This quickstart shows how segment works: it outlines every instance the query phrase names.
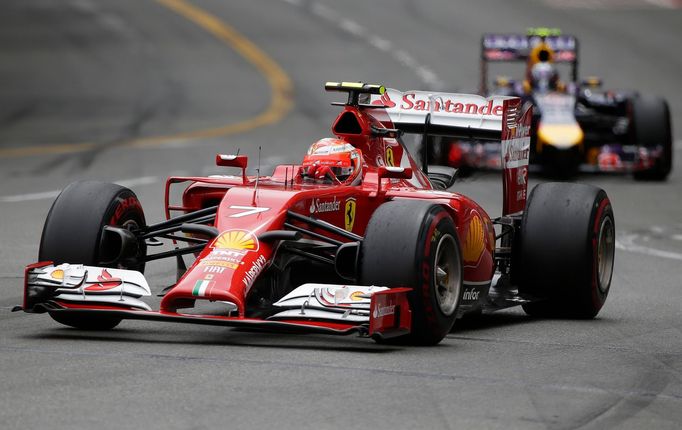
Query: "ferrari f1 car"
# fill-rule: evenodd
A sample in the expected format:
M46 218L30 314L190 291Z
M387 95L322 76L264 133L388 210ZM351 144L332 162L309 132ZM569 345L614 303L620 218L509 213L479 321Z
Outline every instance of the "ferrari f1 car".
M127 319L201 324L277 331L345 335L353 333L376 339L417 344L438 344L464 314L521 305L531 315L591 318L599 312L609 292L614 258L614 214L605 191L591 186L565 183L540 184L527 196L527 176L532 108L511 97L386 90L383 86L344 82L326 84L326 89L349 95L332 127L335 138L322 139L311 147L301 165L279 165L270 176L248 176L246 155L217 155L217 165L237 169L241 174L203 177L169 177L165 188L166 221L148 225L140 202L132 191L116 184L78 181L65 188L53 204L45 223L37 262L26 267L23 306L16 309L32 313L48 313L56 322L81 329L110 329ZM405 131L449 137L473 136L502 142L503 190L503 215L493 219L472 199L445 189L453 185L453 169L420 164L405 150L400 135ZM161 292L163 298L155 311L149 285L143 274L145 263L162 258L177 258L178 281ZM176 204L170 201L176 186L182 187L182 200ZM163 241L172 249L150 252ZM196 258L188 269L183 258Z
M628 91L601 90L602 80L596 76L580 80L578 74L578 41L575 36L561 34L558 29L529 29L528 34L486 34L482 37L481 52L480 94L499 94L517 96L534 104L533 132L531 136L531 163L544 168L547 173L564 176L580 171L593 172L633 172L635 179L664 180L669 174L672 164L672 138L669 108L664 99ZM497 147L480 141L455 141L447 154L450 164L459 167L496 168L500 166ZM488 68L491 63L510 63L526 62L525 76L517 81L501 75L495 78L491 90L488 80ZM560 80L558 68L563 66L568 69L569 81Z

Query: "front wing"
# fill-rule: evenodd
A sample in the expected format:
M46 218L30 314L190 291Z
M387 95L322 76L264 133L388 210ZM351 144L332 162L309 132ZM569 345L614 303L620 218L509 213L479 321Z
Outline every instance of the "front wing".
M285 306L275 319L262 319L226 316L187 314L179 312L154 311L139 298L152 294L142 274L134 271L100 268L78 265L65 265L55 266L50 262L41 262L27 266L25 273L23 306L15 306L15 311L22 310L29 313L46 313L98 318L143 320L243 328L267 331L336 335L346 335L355 334L376 339L384 339L409 334L411 325L411 313L407 296L409 288L351 287L372 293L365 296L369 303L359 311L329 306L324 313L312 308L308 300L301 306ZM108 278L104 281L89 278L88 272L110 272L116 275L115 281ZM295 290L310 289L310 300L314 297L315 285L307 284ZM316 284L326 290L335 288L342 289L350 287ZM332 321L329 316L335 314L340 317ZM352 312L356 318L345 318ZM112 287L106 290L102 288L102 284ZM119 286L112 286L114 282L121 282ZM60 279L51 280L55 276Z

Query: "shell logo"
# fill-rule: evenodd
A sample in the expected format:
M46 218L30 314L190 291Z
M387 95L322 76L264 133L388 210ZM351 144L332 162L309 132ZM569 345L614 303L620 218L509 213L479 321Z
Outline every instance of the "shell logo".
M246 251L254 251L258 250L259 246L258 240L254 234L245 230L230 230L221 234L215 242L214 241L213 247L219 249L243 250Z
M362 291L354 291L354 292L350 294L350 299L353 301L361 301L366 299L367 298L365 293Z
M62 280L64 279L64 272L62 269L59 269L52 271L50 275L53 279Z
M482 219L478 214L474 214L470 222L464 245L462 251L463 260L467 262L477 262L481 255L485 247L485 233Z

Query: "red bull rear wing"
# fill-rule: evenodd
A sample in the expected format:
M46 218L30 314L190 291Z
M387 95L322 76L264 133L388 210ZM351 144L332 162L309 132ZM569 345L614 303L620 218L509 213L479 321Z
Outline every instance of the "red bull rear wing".
M484 34L481 39L481 63L479 92L484 95L488 93L488 63L517 62L536 62L538 58L535 58L539 51L551 51L551 62L571 64L572 81L578 81L578 41L576 37L571 35L563 35L559 29L547 28L530 28L526 34L504 34L492 33Z

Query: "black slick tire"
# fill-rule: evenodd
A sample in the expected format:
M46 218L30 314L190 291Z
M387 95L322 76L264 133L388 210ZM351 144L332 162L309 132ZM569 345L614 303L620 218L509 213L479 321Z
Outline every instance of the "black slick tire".
M540 299L522 306L525 312L532 316L587 319L595 317L605 303L610 288L615 252L615 225L613 211L607 195L602 189L588 185L565 183L544 183L536 186L530 194L522 220L519 293Z
M135 194L127 188L115 184L90 181L79 181L68 185L55 200L47 216L43 229L39 251L39 261L52 261L56 264L67 263L111 267L121 267L101 263L108 260L118 244L103 240L103 226L108 225L134 229L145 225L144 212ZM58 311L50 314L53 319L65 325L86 330L104 330L113 328L120 323L121 319L68 313L62 313ZM130 266L122 268L144 271L144 263L134 263ZM145 251L143 243L138 250L138 256L144 256Z
M636 144L648 150L655 150L659 148L662 150L661 157L657 159L654 165L650 169L634 172L633 176L636 180L659 181L666 180L672 168L673 147L670 114L668 105L664 98L642 95L631 99L631 131L632 138Z
M460 247L454 223L448 212L441 206L415 200L395 200L383 204L374 212L368 224L362 246L360 269L360 284L365 285L413 288L408 297L412 313L412 326L410 334L390 341L394 343L424 345L434 345L440 342L450 331L455 321L462 292L462 267Z

